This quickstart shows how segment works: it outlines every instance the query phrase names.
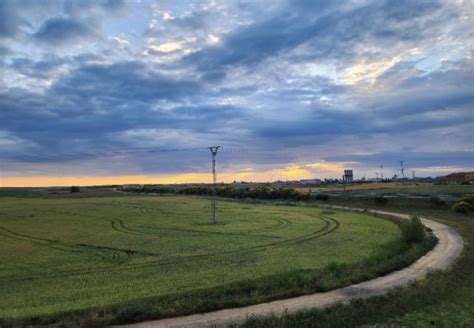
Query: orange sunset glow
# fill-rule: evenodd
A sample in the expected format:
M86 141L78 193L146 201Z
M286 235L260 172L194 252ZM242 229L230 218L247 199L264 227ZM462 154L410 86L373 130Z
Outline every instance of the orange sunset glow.
M103 185L128 184L169 184L192 183L210 183L212 179L210 173L185 173L174 175L145 175L111 176L98 176L94 177L86 176L41 176L19 177L5 177L0 179L0 187L34 187L57 186L68 186L75 185L80 186ZM225 172L218 175L218 182L249 181L258 181L262 182L278 180L295 180L311 178L313 176L311 172L299 166L292 166L287 168L273 170L266 172L247 171L233 172Z
M146 175L127 175L105 176L57 176L51 175L47 176L7 177L0 178L0 187L35 187L58 186L68 186L75 185L80 186L103 185L130 184L171 184L194 183L209 183L212 181L211 172L200 173L192 172L180 174ZM316 176L322 178L337 175L348 165L352 165L356 163L318 161L318 162L296 165L285 166L268 169L268 170L248 168L241 170L218 172L218 182L229 183L235 181L241 181L264 182L282 180L282 181L308 179L312 179Z

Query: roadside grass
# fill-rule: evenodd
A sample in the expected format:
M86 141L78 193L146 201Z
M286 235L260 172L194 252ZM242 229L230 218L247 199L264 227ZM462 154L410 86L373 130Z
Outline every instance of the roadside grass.
M123 197L117 198L108 197L73 198L3 198L0 216L0 291L0 326L50 325L69 326L101 326L196 313L256 303L332 289L372 278L406 266L433 247L435 239L429 238L420 243L410 244L403 240L400 229L391 222L363 214L301 206L295 207L220 201L218 226L208 224L208 200L196 197Z
M415 211L406 206L406 202L399 204L392 202L383 206L369 206L368 208L392 211L428 217L452 226L463 236L465 243L465 248L461 257L449 270L432 273L429 277L410 286L396 290L385 296L355 301L347 305L337 305L324 309L314 309L280 317L275 316L266 318L255 317L248 320L238 327L273 327L277 328L290 327L354 327L358 326L367 327L474 327L474 217L456 213L446 208L433 208L429 201L423 202L418 201ZM360 201L351 203L346 200L338 205L361 207Z
M348 195L349 196L332 196L327 200L319 203L327 205L338 205L350 207L368 208L382 210L392 210L396 212L404 213L412 215L417 215L419 211L425 211L437 212L441 211L441 213L451 212L451 203L435 197L425 199L423 198L401 197L389 197L375 196L377 197L366 196L356 197Z

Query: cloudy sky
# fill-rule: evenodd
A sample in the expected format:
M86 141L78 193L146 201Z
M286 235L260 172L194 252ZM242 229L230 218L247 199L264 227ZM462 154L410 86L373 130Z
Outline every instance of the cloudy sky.
M400 172L400 160L404 160L408 176L414 169L417 176L440 175L459 170L472 170L474 165L474 22L472 1L318 1L314 0L278 1L100 1L0 0L0 136L1 186L147 182L209 181L210 153L205 147L213 145L224 146L218 157L219 180L261 180L340 177L344 168L353 168L356 177L373 177L383 164L386 177Z

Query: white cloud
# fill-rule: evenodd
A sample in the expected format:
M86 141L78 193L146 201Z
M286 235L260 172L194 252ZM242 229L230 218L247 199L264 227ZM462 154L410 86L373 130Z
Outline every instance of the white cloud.
M395 65L408 57L419 54L420 50L418 48L414 48L403 52L397 55L392 56L388 55L387 57L373 61L369 59L362 59L362 61L356 64L351 66L346 69L346 75L343 80L343 84L354 85L358 84L362 82L366 82L373 83L376 79L378 77Z
M212 34L208 34L208 42L211 44L215 44L220 42L220 37L216 35Z

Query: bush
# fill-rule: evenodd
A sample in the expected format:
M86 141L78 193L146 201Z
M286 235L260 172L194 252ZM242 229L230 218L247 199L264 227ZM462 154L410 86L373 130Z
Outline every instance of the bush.
M417 243L422 241L426 239L426 233L425 229L418 216L412 216L407 222L403 222L399 225L404 239L408 243Z
M300 201L306 201L311 199L311 195L308 193L299 193L296 195L296 199Z
M468 194L464 196L460 199L460 201L464 201L474 206L474 194Z
M306 201L311 199L312 197L310 193L305 193L289 188L274 188L264 185L253 187L239 188L232 186L227 186L217 187L215 191L216 195L220 197L225 197L239 199L247 198L254 199L267 199L269 200L284 199L300 201ZM208 186L196 187L187 187L176 191L171 188L150 186L145 186L138 192L147 193L158 193L162 194L169 193L173 193L189 195L203 195L208 196L213 195L213 188ZM316 195L315 199L324 200L329 199L329 195Z
M474 212L474 195L470 194L468 194L453 203L452 208L455 212L461 213L465 213Z
M326 194L318 194L313 197L317 200L329 200L330 196Z
M458 201L453 204L452 208L455 212L460 213L465 213L474 212L474 206L465 201Z
M70 191L71 193L80 192L80 188L77 186L71 186Z
M373 198L375 199L374 200L375 204L384 205L388 203L388 199L382 196L377 196Z

